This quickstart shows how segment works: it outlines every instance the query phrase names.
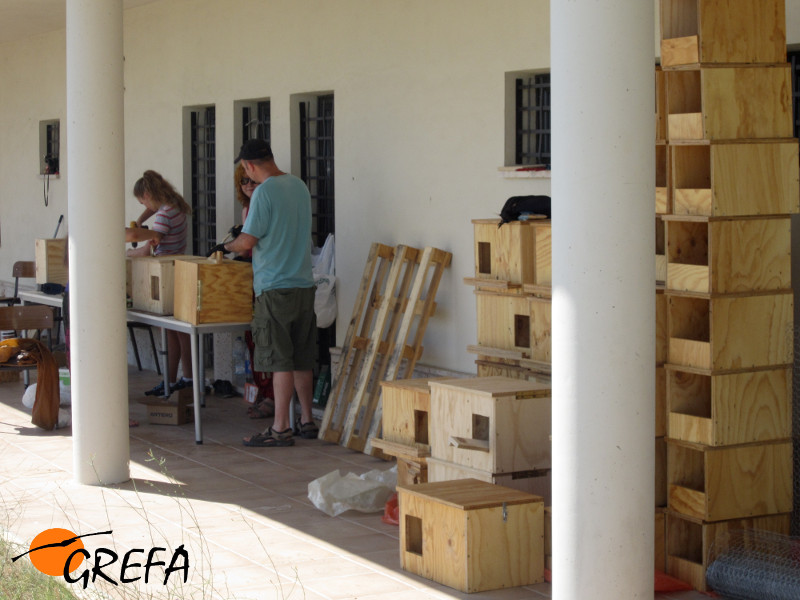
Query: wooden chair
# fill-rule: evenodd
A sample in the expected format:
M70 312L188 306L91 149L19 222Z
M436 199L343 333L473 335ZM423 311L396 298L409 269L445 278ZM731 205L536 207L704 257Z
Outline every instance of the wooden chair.
M13 296L0 297L0 304L5 304L9 306L20 304L20 300L18 296L19 288L19 278L35 278L35 261L18 261L14 263L12 270L12 275L15 279L14 292Z
M0 307L0 330L9 331L14 331L18 337L24 337L26 331L35 330L40 333L44 329L51 329L54 324L54 317L52 307L41 305L23 305L21 306L12 306ZM0 370L23 370L25 374L25 386L29 384L27 371L38 368L36 364L28 365L0 364Z
M55 321L54 318L53 308L45 305L23 305L19 306L14 306L0 307L0 330L7 331L13 331L22 338L25 331L34 330L40 332L44 329L52 329Z

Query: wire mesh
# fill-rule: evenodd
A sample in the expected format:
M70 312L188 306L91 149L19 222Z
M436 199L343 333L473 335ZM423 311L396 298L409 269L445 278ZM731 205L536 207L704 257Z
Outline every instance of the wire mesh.
M732 530L720 538L710 550L710 563L706 573L706 581L710 588L727 599L734 600L797 600L800 596L800 538L756 530Z

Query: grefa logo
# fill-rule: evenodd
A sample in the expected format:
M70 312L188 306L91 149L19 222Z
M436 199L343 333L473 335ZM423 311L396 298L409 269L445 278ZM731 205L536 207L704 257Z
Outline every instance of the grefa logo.
M87 588L89 581L93 583L99 578L115 585L130 583L140 580L143 576L137 574L140 568L144 567L144 582L149 583L151 567L165 567L163 585L167 585L171 575L176 572L183 572L183 582L187 582L189 570L189 556L182 544L173 551L169 565L159 559L159 555L168 549L161 547L154 547L149 550L134 548L125 553L120 563L118 554L111 549L99 547L94 550L94 565L90 568L86 566L74 576L73 575L92 554L86 549L82 539L99 535L110 535L112 531L107 531L78 535L69 530L60 528L51 528L41 532L32 541L28 551L12 558L12 563L28 555L33 566L41 572L51 576L63 576L66 582L71 584L81 582L83 589Z

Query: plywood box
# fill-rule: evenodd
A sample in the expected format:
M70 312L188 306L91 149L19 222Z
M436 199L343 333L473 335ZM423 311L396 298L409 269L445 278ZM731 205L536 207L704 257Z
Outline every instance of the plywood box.
M551 285L551 220L514 221L497 226L502 222L498 219L473 219L474 231L476 278L500 280L518 284Z
M493 473L438 459L431 457L427 457L428 481L433 482L447 481L465 479L475 479L536 495L541 496L546 504L551 503L552 483L552 472L550 468L542 469L535 469L511 473Z
M515 490L472 479L422 484L398 488L400 515L400 544L401 566L405 570L467 593L527 585L542 582L544 577L544 504L540 497Z
M447 378L414 378L380 382L381 390L382 416L382 436L385 441L411 445L419 444L430 449L429 435L430 391L428 382Z
M793 362L793 297L791 292L765 295L704 298L673 293L668 296L669 364L714 371L735 370L750 370L763 367L789 365Z
M550 439L551 429L551 385L503 377L482 377L431 383L431 423L435 424L430 431L431 457L492 473L510 473L551 467Z
M669 510L666 514L666 557L668 574L690 584L697 590L707 591L705 575L713 549L724 541L729 532L740 530L761 530L788 535L790 527L790 514L783 514L710 523L690 518Z
M792 377L790 367L783 368L714 375L683 370L679 367L669 366L667 370L667 394L669 401L669 438L713 446L731 445L785 439L792 436Z
M663 67L670 67L694 64L755 63L776 63L786 61L786 30L784 0L738 0L732 5L730 0L661 0L661 63Z
M667 241L667 289L705 294L726 294L791 290L791 220L787 215L782 217L715 220L708 217L665 216Z
M250 322L252 318L253 294L253 282L252 265L246 262L211 258L198 261L177 260L175 264L175 318L192 324L230 322Z
M667 444L667 462L668 506L671 510L690 517L709 522L790 512L792 508L792 440L736 446L711 447L668 439Z
M66 285L68 281L68 266L65 260L65 254L67 251L67 238L59 238L55 239L35 239L35 279L37 284L52 283Z
M412 485L428 481L427 461L429 457L429 446L418 443L413 443L409 445L384 439L373 437L370 441L373 448L379 450L387 457L395 457L397 465L397 485Z
M681 215L693 215L715 217L731 217L753 215L774 215L796 213L800 210L800 173L798 169L798 145L795 139L781 140L757 140L678 144L674 143L669 146L670 162L669 170L672 214Z
M202 257L196 257L189 255L159 255L161 256L138 257L130 259L131 267L131 290L132 308L161 315L172 315L174 311L174 264L176 260L203 260Z
M512 357L550 363L552 355L552 328L551 324L552 304L551 298L524 294L493 292L476 289L477 323L478 346L513 352Z
M667 95L668 121L668 138L669 142L693 140L775 139L792 137L791 75L788 63L778 65L751 67L730 67L665 71Z

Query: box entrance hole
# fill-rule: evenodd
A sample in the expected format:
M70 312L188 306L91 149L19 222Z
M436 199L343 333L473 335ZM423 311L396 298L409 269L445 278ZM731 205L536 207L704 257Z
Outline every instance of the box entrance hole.
M156 301L160 300L160 287L159 283L160 279L158 276L151 276L150 286L151 290L150 294L152 300L156 300Z
M405 551L411 553L422 556L422 550L423 546L422 541L422 519L411 515L405 515Z
M514 345L518 347L530 348L530 316L526 315L514 315Z
M414 441L421 444L429 444L428 427L428 412L421 410L414 410Z
M489 442L490 422L489 417L476 414L472 414L472 438L478 440Z
M478 272L482 274L491 274L491 244L488 242L478 242L477 246Z

